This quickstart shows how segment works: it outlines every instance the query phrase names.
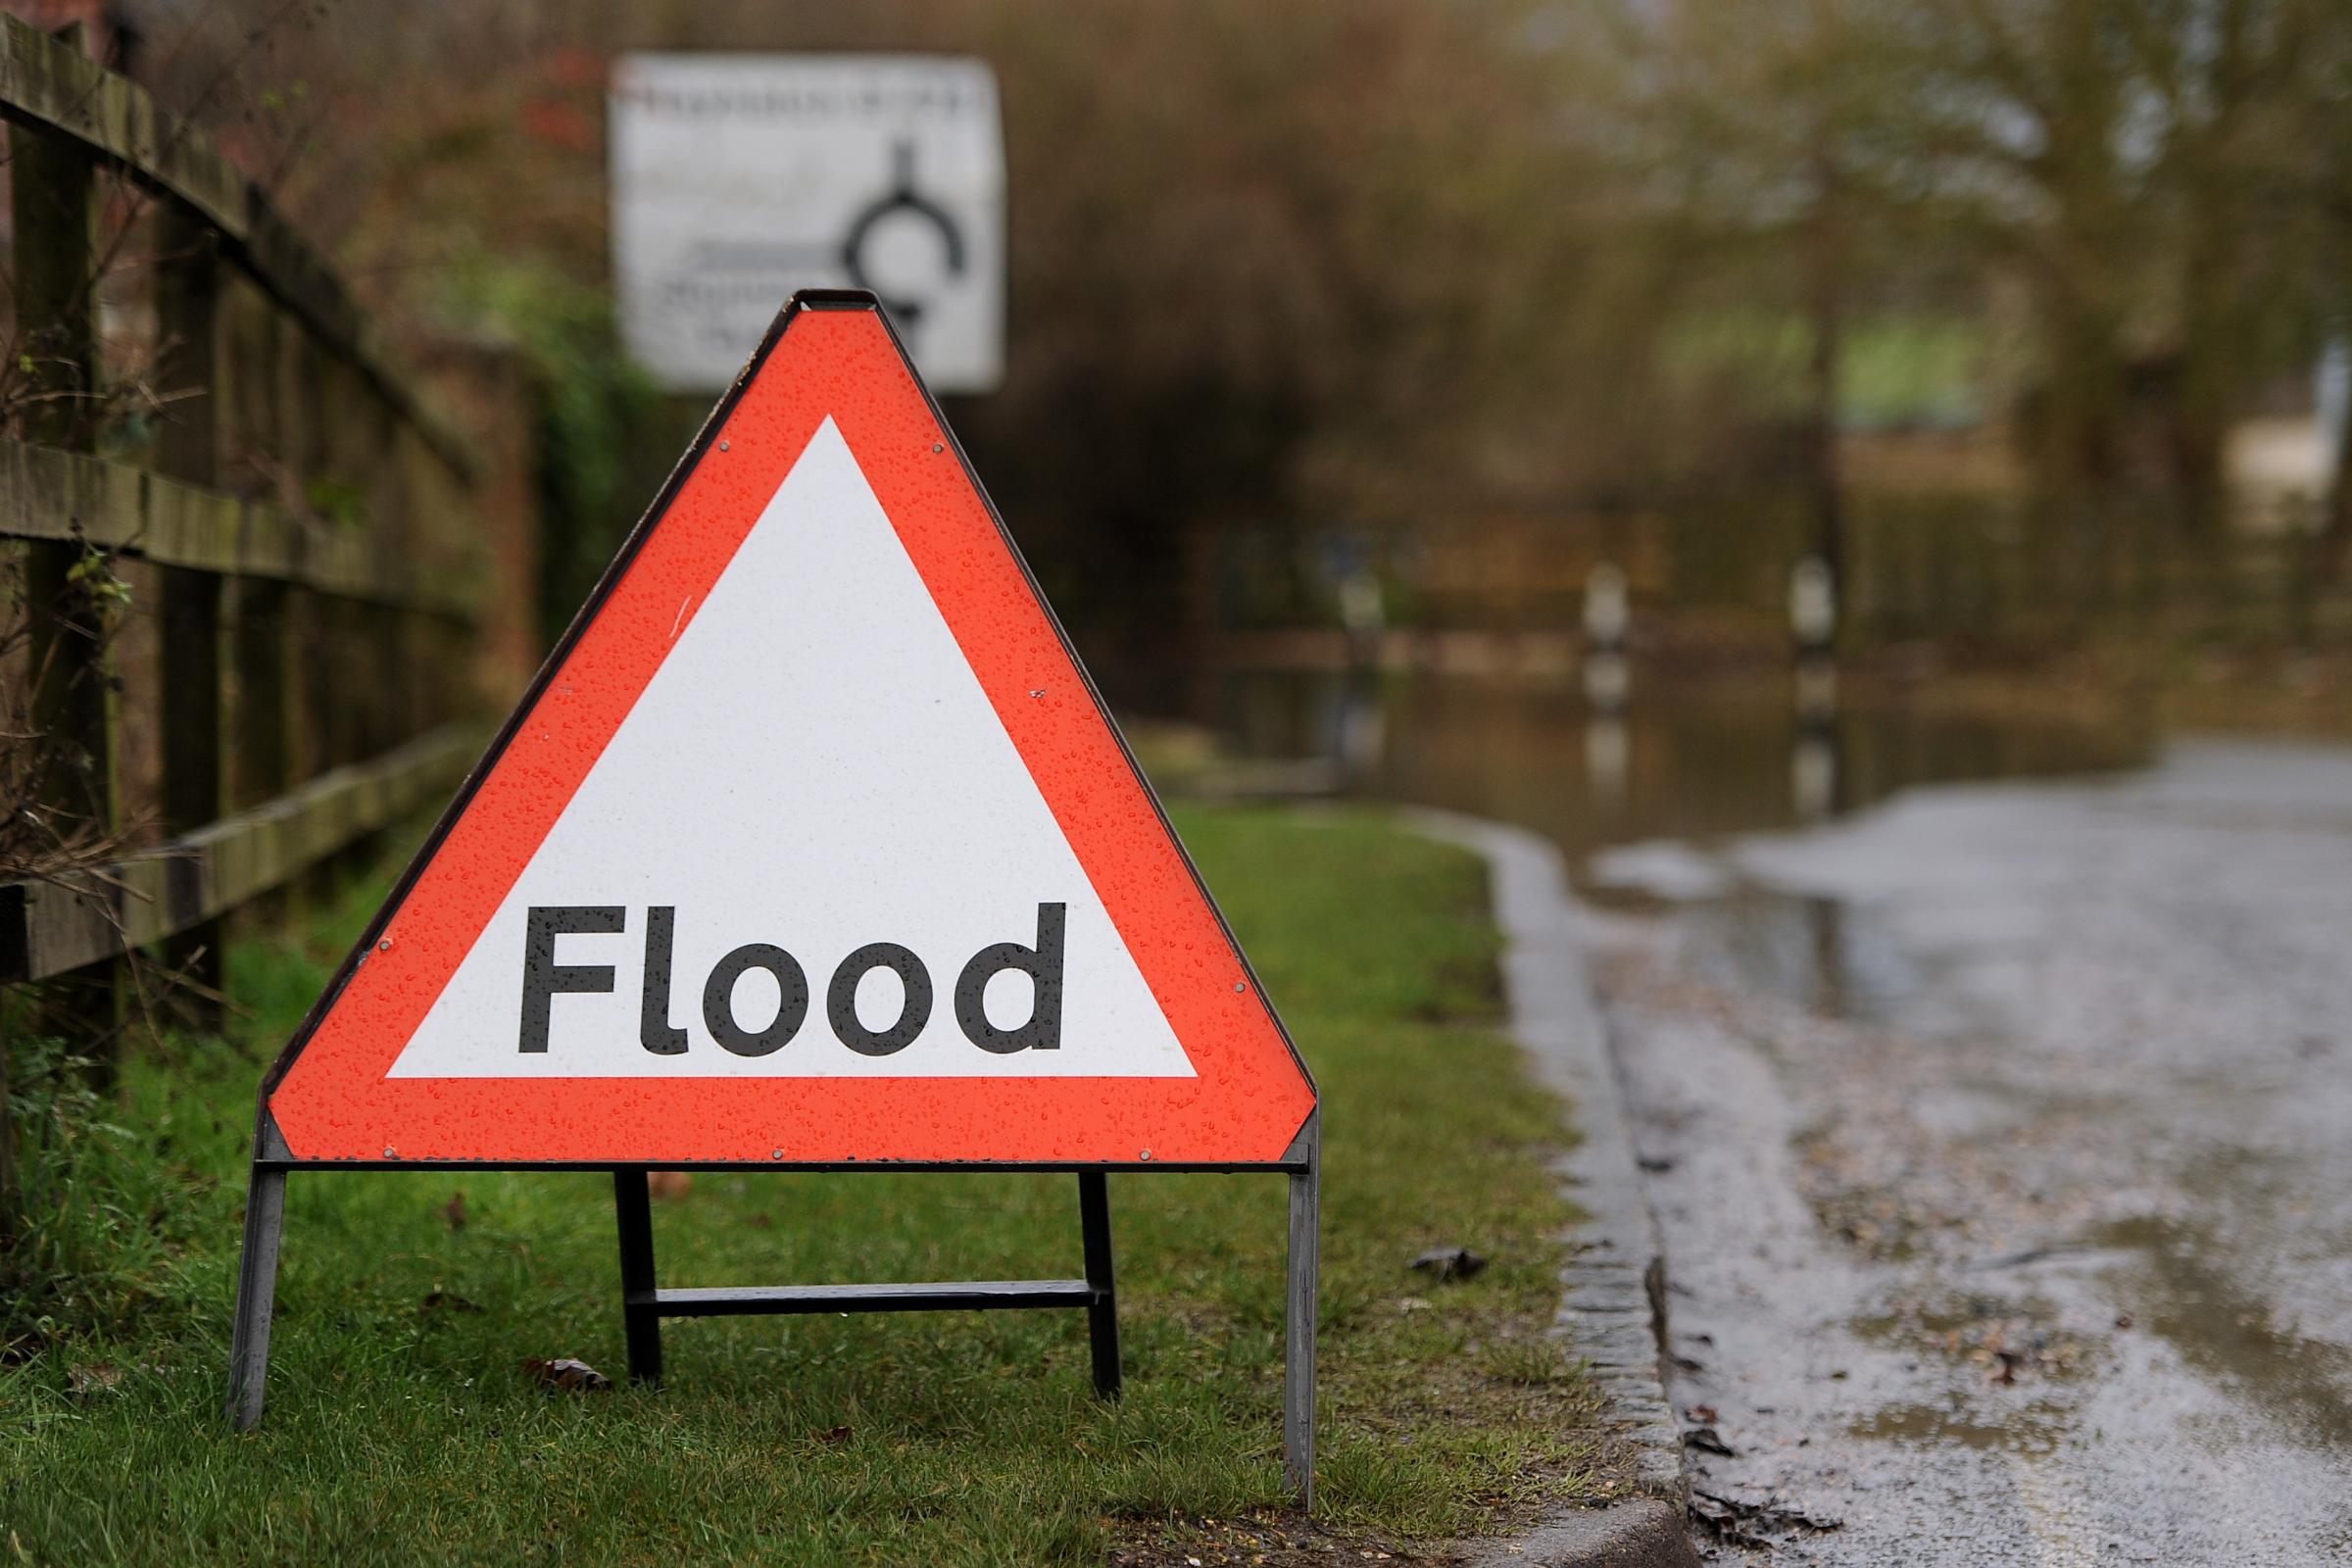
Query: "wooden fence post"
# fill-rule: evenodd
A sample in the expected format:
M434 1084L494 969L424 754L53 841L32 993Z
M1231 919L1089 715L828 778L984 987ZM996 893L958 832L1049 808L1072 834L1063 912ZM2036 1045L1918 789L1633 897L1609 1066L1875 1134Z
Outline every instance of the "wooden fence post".
M81 149L32 127L10 124L17 351L30 368L23 424L27 438L51 446L87 451L94 443L98 360L94 318L98 202L95 165ZM34 682L30 711L42 766L34 798L42 804L57 839L104 840L118 825L114 707L106 653L115 610L105 590L113 580L103 562L74 541L27 541L22 547L29 664ZM64 1035L77 1047L110 1053L124 1018L122 964L110 961L59 978L48 987L32 1028Z
M295 779L306 782L343 760L337 741L333 695L340 674L333 666L333 620L317 590L303 587L291 596L288 648L293 660L293 678L289 688L295 745L292 763ZM334 395L336 383L332 359L314 333L305 330L296 347L294 376L305 420L297 473L303 493L303 512L312 513L316 498L328 492L337 476L335 433L345 411ZM303 905L313 908L330 908L340 894L342 879L334 857L320 859L302 879L299 891ZM331 528L339 524L328 517L319 525Z
M158 331L174 399L159 432L155 466L164 473L215 488L222 481L229 393L220 321L220 279L214 235L210 227L175 204L166 202L156 219ZM222 808L222 576L210 571L163 569L161 575L160 679L162 758L161 808L166 836L180 836L217 820ZM189 984L175 999L179 1014L201 1029L219 1027L224 922L215 919L173 935L162 945L169 971Z
M232 808L244 810L289 791L299 781L294 767L292 684L296 662L290 652L289 589L281 579L241 574L229 581L228 659L234 699L227 722L228 768L224 788ZM303 458L297 355L306 330L299 321L270 309L255 309L250 321L234 317L225 335L232 407L240 410L230 435L253 441L275 466L274 484L266 491L271 501L299 514L300 496L285 494L289 477L299 486ZM266 893L249 906L251 916L273 924L285 921L295 902L290 889Z

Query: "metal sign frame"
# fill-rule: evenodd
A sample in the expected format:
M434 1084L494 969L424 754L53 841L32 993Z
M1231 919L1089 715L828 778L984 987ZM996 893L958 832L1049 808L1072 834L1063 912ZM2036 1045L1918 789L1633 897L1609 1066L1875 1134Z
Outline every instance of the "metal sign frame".
M690 475L719 439L718 433L796 316L805 311L865 311L877 316L903 359L906 351L875 294L861 290L802 290L786 304L749 366L714 410L328 985L260 1085L235 1312L226 1415L237 1430L250 1430L263 1416L287 1179L293 1171L612 1170L629 1375L659 1385L663 1370L659 1323L665 1317L863 1311L977 1310L1084 1307L1088 1312L1094 1385L1102 1397L1117 1397L1122 1382L1106 1176L1112 1172L1281 1172L1289 1178L1283 1433L1286 1469L1302 1508L1312 1506L1320 1199L1320 1108L1310 1108L1284 1155L1269 1161L1205 1162L1142 1158L1134 1161L665 1160L647 1162L418 1159L305 1159L294 1154L270 1110L270 1097L429 864ZM655 1169L750 1171L1066 1172L1079 1176L1083 1279L897 1284L662 1288L658 1280L647 1177ZM1160 802L919 374L915 385L1169 840L1179 844ZM1221 910L1182 851L1179 856L1258 999L1266 996ZM1267 1013L1315 1103L1314 1079L1268 1001Z
M1321 1169L1319 1111L1311 1115L1283 1161L1268 1165L924 1163L697 1163L682 1165L481 1164L453 1161L306 1161L293 1157L265 1109L252 1159L232 1338L226 1416L240 1433L258 1425L264 1410L287 1179L293 1171L561 1170L609 1169L612 1172L623 1318L629 1378L658 1386L662 1380L662 1318L730 1315L786 1315L814 1312L965 1310L1084 1307L1088 1314L1093 1383L1098 1396L1117 1399L1123 1386L1106 1176L1116 1172L1283 1172L1289 1187L1283 1417L1284 1468L1302 1508L1312 1509ZM648 1178L656 1168L728 1171L921 1172L1073 1172L1079 1180L1083 1279L662 1289L658 1282Z

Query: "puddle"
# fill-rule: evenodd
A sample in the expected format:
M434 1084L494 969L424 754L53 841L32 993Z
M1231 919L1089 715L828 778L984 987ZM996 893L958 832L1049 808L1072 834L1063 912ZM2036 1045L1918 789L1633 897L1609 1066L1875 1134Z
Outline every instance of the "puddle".
M2133 1261L2118 1271L2113 1283L2120 1297L2134 1303L2134 1326L2162 1337L2200 1374L2234 1391L2241 1401L2266 1414L2287 1440L2339 1455L2352 1448L2352 1347L2305 1337L2275 1323L2276 1305L2249 1291L2226 1245L2205 1229L2164 1219L2143 1217L2107 1226L2101 1240L2133 1254Z
M1989 1420L1956 1402L1941 1405L1904 1404L1886 1406L1846 1427L1849 1434L1860 1439L1916 1446L1955 1445L1972 1449L2012 1452L2036 1458L2054 1453L2068 1441L2074 1410L2067 1401L2041 1399L2013 1406Z

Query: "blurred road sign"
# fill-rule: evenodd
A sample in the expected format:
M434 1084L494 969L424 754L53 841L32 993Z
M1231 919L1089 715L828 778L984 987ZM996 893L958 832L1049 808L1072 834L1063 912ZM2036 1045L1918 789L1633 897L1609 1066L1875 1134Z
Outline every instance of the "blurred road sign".
M293 1161L624 1163L953 1161L1273 1165L1285 1160L1316 1103L1312 1086L971 473L867 294L797 300L691 451L272 1076L266 1104Z
M929 386L944 393L987 392L1002 381L1005 277L1004 151L995 76L984 62L939 56L637 54L619 60L611 89L612 234L624 337L633 355L672 391L723 390L765 332L777 300L802 287L864 287L880 295Z

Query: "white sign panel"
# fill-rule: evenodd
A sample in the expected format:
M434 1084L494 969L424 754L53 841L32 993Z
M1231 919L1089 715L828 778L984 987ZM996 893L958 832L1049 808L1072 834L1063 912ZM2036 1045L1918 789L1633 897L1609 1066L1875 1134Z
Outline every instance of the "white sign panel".
M1187 1055L835 424L827 418L692 617L644 691L391 1069L399 1077L1195 1076ZM614 982L590 995L539 996L530 989L534 940L554 964L608 964ZM534 936L532 919L603 912ZM514 1030L518 994L526 1009L521 1052ZM743 1018L770 1031L747 1043ZM1007 1050L1027 1030L1036 1049Z
M612 236L623 333L630 352L672 391L714 392L729 385L796 287L864 287L879 294L930 387L943 392L990 391L1002 381L1005 276L1004 150L994 73L983 62L944 57L636 54L616 64L612 100Z

